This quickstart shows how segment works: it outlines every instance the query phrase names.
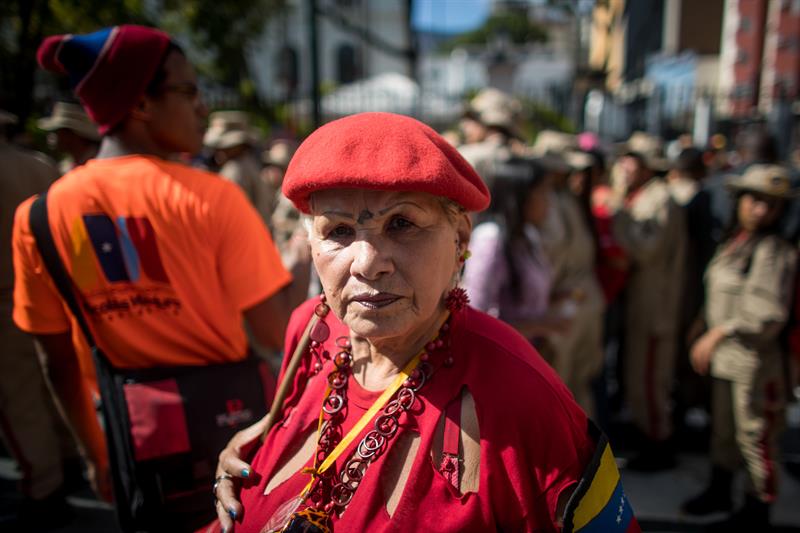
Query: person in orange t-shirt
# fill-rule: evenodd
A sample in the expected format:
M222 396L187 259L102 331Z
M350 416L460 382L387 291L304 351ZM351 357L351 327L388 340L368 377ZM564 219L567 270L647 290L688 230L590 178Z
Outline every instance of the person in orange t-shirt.
M48 38L39 49L38 60L44 68L68 73L84 106L104 137L97 157L59 179L48 192L49 222L57 250L75 286L98 345L116 368L140 368L214 364L244 360L248 353L243 317L261 345L279 348L291 309L304 299L309 261L298 260L293 269L297 283L285 268L263 222L236 185L211 174L169 160L177 153L196 153L201 149L207 109L199 96L195 72L181 50L162 31L136 26L119 26L91 34ZM13 319L22 330L32 333L47 354L56 392L85 449L96 489L103 496L110 497L105 440L97 419L92 396L97 391L91 354L78 325L61 298L40 257L28 221L33 197L17 208L13 234L15 278Z

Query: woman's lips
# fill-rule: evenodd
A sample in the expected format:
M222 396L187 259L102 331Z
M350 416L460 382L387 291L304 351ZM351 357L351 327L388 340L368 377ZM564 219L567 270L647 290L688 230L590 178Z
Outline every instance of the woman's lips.
M380 293L378 294L370 294L358 295L352 298L352 301L368 309L378 309L390 305L401 298L396 295L384 293Z

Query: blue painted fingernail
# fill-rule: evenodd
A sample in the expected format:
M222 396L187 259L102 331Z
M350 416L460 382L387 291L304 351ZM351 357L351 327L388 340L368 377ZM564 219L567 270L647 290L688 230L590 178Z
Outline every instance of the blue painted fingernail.
M236 520L237 514L235 510L233 509L229 509L229 514L233 520Z
M246 468L244 469L242 469L241 473L242 477L248 478L250 474L250 470Z

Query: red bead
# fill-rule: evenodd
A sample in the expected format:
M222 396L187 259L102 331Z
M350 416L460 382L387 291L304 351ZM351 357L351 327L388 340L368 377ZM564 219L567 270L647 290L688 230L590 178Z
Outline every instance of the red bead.
M421 374L420 370L415 368L412 372L411 374L411 378L414 380L418 380L420 378Z
M324 303L325 301L326 303L326 296L323 292L320 296L320 301Z
M448 331L449 329L449 323L445 323L441 328L442 331Z
M333 379L332 384L334 387L335 388L341 387L343 383L341 379L337 377Z
M328 314L330 309L326 304L322 303L321 303L316 306L314 311L317 316L321 318L323 318Z
M429 356L427 352L423 352L420 356L420 361L427 361L429 360Z
M312 348L316 348L319 347L319 342L312 340L310 343L310 344Z
M454 359L450 356L448 356L444 361L444 365L447 367L451 367L454 363Z
M436 343L436 348L442 348L444 344L443 340L441 339L437 339L435 345Z
M322 370L323 366L321 363L317 362L314 366L314 368L316 372L320 372Z
M351 360L351 357L349 353L344 351L338 353L335 357L334 361L337 367L341 368L349 364Z
M435 350L436 348L436 343L433 341L429 342L428 342L425 347L426 351L431 352Z
M333 502L329 502L329 503L325 505L324 509L326 513L330 514L333 510L335 506Z

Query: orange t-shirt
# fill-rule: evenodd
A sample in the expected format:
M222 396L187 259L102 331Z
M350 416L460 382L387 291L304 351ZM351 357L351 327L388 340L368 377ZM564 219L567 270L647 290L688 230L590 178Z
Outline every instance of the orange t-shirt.
M212 174L154 157L136 155L117 158L93 160L65 175L52 186L48 195L48 214L55 244L83 302L83 307L97 341L113 365L123 368L209 364L242 360L246 355L247 342L243 326L242 311L270 297L291 280L263 222L237 185ZM29 226L30 198L17 209L13 235L15 278L13 319L20 328L34 334L60 333L72 329L83 375L91 383L95 382L92 359L79 329L45 269Z

